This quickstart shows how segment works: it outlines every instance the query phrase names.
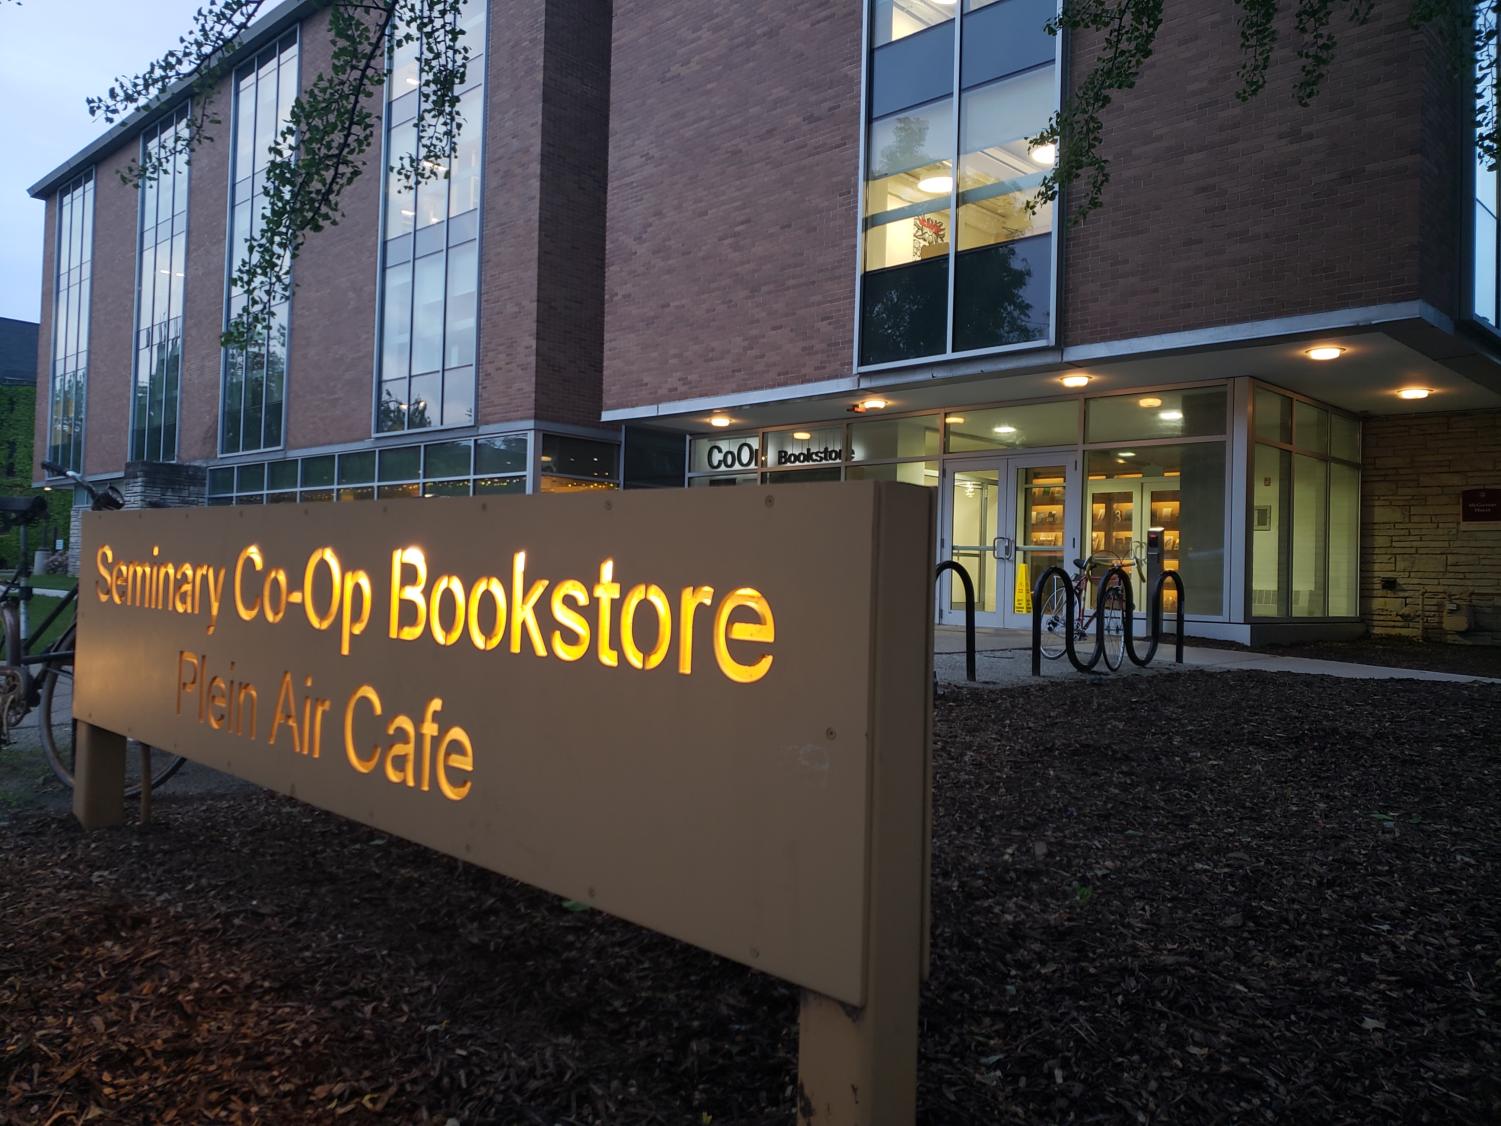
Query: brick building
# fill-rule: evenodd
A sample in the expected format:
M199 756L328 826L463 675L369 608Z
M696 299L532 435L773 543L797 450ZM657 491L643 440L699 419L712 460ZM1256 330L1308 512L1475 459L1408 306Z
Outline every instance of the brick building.
M1496 176L1473 162L1469 88L1438 45L1392 11L1341 32L1338 58L1313 108L1292 103L1293 63L1278 63L1265 93L1241 105L1234 7L1202 0L1170 13L1143 79L1107 115L1113 176L1102 210L1077 223L1065 205L1026 209L1054 154L1030 144L1097 44L1047 36L1048 0L854 0L802 7L688 6L663 0L492 0L464 16L482 51L464 98L480 128L459 144L447 183L407 196L381 168L411 146L420 59L392 58L381 153L348 196L345 221L311 238L295 267L296 292L261 348L229 355L216 340L237 299L229 283L237 240L254 220L261 140L327 58L326 13L289 0L256 25L219 97L229 135L145 193L121 186L114 172L174 130L183 107L169 102L121 125L33 187L49 203L43 334L51 413L39 422L39 443L94 478L127 478L138 496L243 503L672 485L688 487L886 478L940 490L936 557L957 559L976 577L982 624L1021 625L1019 590L1045 566L1102 551L1135 561L1140 589L1163 566L1182 572L1192 633L1247 641L1385 631L1481 640L1500 630L1492 556L1501 540L1485 488L1501 488L1501 319L1497 311ZM949 621L961 592L944 585L939 612Z

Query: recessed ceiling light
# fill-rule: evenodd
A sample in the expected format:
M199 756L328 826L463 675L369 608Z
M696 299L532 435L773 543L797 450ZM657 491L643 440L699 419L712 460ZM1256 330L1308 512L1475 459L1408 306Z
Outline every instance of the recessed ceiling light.
M720 414L716 414L709 419L710 425L719 428L725 428L730 426L732 420L726 416Z
M954 177L947 175L936 175L920 179L917 184L918 189L926 193L939 194L948 194L952 191L954 184Z
M1320 361L1328 361L1336 359L1343 355L1347 349L1340 346L1330 345L1321 345L1307 349L1305 353L1311 360Z
M1033 162L1044 167L1051 167L1056 164L1057 154L1056 144L1046 143L1029 149L1029 155Z
M1012 434L1016 433L1016 428L1009 425L1001 425L993 428L994 432L998 434Z
M889 405L888 400L878 397L873 397L862 401L859 406L865 410L879 410L884 409Z
M1183 417L1183 413L1179 410L1164 410L1159 413L1159 418L1165 421L1174 422L1181 421Z
M1092 380L1091 376L1083 374L1074 374L1061 377L1060 382L1065 388L1076 389L1086 387Z
M1427 398L1432 393L1431 389L1422 387L1408 387L1400 389L1396 394L1401 398L1407 400L1419 400Z
M965 417L961 415L949 415L945 417L944 421L949 424L961 424L966 421Z
M1148 409L1162 406L1162 398L1150 396L1139 399L1139 407Z
M794 440L803 441L811 440L812 434L807 431L794 431L792 436Z
M1135 451L1119 451L1116 457L1123 458L1132 458L1136 456Z

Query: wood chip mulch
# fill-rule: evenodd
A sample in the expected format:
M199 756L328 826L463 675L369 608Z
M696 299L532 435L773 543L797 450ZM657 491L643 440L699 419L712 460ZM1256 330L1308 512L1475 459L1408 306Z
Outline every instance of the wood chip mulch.
M923 997L919 1121L928 1126L1010 1123L1497 1123L1501 1113L1501 689L1491 686L1343 680L1254 673L1191 673L989 691L946 690L936 719L933 974ZM790 1124L796 1048L796 990L736 965L276 796L166 799L156 828L83 834L57 810L21 812L0 827L0 1123L332 1122Z

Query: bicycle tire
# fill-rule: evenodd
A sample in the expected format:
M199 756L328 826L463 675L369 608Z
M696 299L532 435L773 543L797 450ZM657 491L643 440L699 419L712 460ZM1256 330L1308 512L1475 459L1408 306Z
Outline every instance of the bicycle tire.
M47 663L42 673L41 699L39 706L39 727L44 754L54 773L62 783L71 789L74 784L76 723L72 715L73 662L71 658L58 658ZM152 790L164 784L180 769L186 760L179 755L153 755ZM127 784L125 794L127 798L138 796L141 790L139 774L139 755L128 755L127 760ZM70 627L57 642L57 649L72 651L75 646L74 627Z
M1048 576L1041 598L1042 613L1043 617L1040 642L1041 653L1046 658L1052 660L1061 658L1066 651L1067 611L1069 592L1069 584L1059 576L1055 574Z
M1099 613L1103 615L1103 655L1106 665L1112 672L1118 670L1123 663L1126 650L1125 631L1127 627L1125 595L1120 582L1116 580L1101 592Z

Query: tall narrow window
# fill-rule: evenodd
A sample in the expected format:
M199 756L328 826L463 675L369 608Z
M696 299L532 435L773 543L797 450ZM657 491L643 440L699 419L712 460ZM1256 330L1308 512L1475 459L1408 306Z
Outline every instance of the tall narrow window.
M56 259L51 369L51 404L47 458L69 469L81 472L84 431L84 406L86 393L94 189L92 169L71 182L58 193Z
M169 462L177 457L178 401L182 367L183 314L188 188L188 156L179 150L179 139L187 129L189 111L186 104L142 135L142 161L161 162L159 172L140 187L140 224L136 351L131 424L131 459Z
M1475 81L1475 126L1473 236L1472 312L1474 317L1494 329L1501 328L1501 316L1498 312L1498 226L1498 173L1479 143L1480 137L1496 128L1498 107L1497 80L1496 11L1490 4L1477 4L1475 9L1477 53Z
M439 177L423 181L413 192L392 169L404 158L419 159L430 129L447 134L447 122L424 114L420 105L422 65L417 43L398 46L393 53L386 108L386 183L379 363L375 428L378 433L473 423L474 419L479 215L486 5L478 0L468 0L459 18L469 56L457 109L462 125Z
M226 324L243 310L247 298L235 275L245 259L248 241L260 232L265 210L265 169L287 124L298 83L298 36L294 29L237 71L235 83L234 134L231 170L231 221L226 310ZM287 298L272 306L268 328L247 346L225 350L224 362L221 437L223 454L280 447L282 443L287 368L290 288L282 288Z
M1052 0L965 0L962 8L952 0L872 0L860 324L860 363L870 365L1044 341L1050 336L1054 288L1051 206L1028 209L1055 157L1051 146L1030 146L1029 139L1042 131L1057 103L1055 68L1057 42L1045 29L1056 8Z

